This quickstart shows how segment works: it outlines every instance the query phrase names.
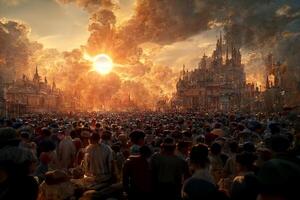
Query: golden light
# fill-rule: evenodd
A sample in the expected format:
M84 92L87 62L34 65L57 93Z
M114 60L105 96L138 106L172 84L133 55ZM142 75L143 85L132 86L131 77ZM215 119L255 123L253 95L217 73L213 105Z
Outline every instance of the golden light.
M93 57L92 61L93 63L93 70L94 70L99 73L104 75L110 73L113 67L113 62L111 58L108 55L104 54L100 54Z

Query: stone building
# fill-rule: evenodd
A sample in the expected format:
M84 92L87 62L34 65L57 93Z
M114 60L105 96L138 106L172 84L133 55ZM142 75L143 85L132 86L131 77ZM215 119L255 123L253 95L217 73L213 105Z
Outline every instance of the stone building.
M23 75L22 79L17 80L7 86L6 87L4 92L5 106L6 113L7 113L11 116L18 116L24 114L40 112L48 112L59 111L61 107L62 103L62 97L63 99L62 93L56 86L55 82L49 85L47 78L42 79L38 72L37 66L35 72L33 79L31 81L27 76Z
M239 49L232 44L225 43L221 34L220 37L217 41L216 48L213 52L211 57L204 55L195 69L189 72L183 67L181 74L176 86L177 91L173 100L173 105L178 109L182 110L221 111L232 111L244 109L250 109L254 106L255 98L259 99L258 97L260 93L259 89L252 84L246 84L245 72L244 71L244 66L241 62L241 54Z

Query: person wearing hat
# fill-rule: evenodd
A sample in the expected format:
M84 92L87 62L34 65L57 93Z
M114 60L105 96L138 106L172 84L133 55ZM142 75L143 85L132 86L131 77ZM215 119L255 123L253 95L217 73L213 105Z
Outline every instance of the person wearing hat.
M0 128L0 199L2 200L23 199L34 200L37 198L38 190L38 185L35 179L28 174L32 173L35 162L36 164L36 159L32 153L28 150L18 147L20 140L17 136L16 131L12 128Z
M175 151L176 145L174 139L170 137L166 137L161 145L161 152L154 155L151 160L151 167L153 171L154 185L155 194L156 198L161 199L172 199L176 200L181 198L181 192L182 180L187 178L189 175L187 162L175 155Z
M190 152L190 168L193 174L192 173L192 177L204 180L213 184L215 184L213 176L210 174L209 169L210 161L208 155L209 153L208 146L205 144L200 143L200 144L193 146Z

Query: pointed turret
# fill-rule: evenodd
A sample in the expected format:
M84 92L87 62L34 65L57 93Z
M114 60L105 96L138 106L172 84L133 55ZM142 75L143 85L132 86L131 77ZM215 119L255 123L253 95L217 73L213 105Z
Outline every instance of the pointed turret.
M223 46L222 36L222 33L220 30L220 53L221 59L223 54L222 48Z
M229 62L228 51L228 43L226 46L226 64L230 63Z
M53 78L52 89L53 90L57 89L56 88L56 84L54 79Z
M33 80L35 83L39 83L40 81L40 77L38 73L38 67L36 64L36 68L35 73L33 79Z
M270 88L269 79L267 75L266 82L266 89L269 89Z

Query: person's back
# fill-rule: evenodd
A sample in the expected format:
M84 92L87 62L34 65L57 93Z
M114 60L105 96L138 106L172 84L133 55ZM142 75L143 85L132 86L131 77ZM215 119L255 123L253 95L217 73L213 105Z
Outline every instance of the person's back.
M18 147L19 143L19 139L17 138L17 134L15 130L11 128L1 128L0 131L0 200L22 199L35 200L37 197L38 189L38 185L35 179L28 174L32 173L32 167L36 161L36 159L32 152L26 149L20 148Z
M147 155L142 155L130 156L126 161L124 164L123 171L123 185L125 192L129 195L129 199L142 199L140 198L147 199L151 199L152 195L152 174L150 169L150 165L147 159L151 154L151 150L149 149L150 148L145 146L140 148L141 151L145 151Z
M60 143L58 147L58 157L60 164L60 165L63 169L67 169L73 167L73 163L75 158L76 150L76 148L70 136L65 136L63 140Z
M184 176L187 176L188 172L188 167L185 161L174 154L175 146L176 145L172 146L172 138L168 138L164 140L163 148L163 152L156 154L152 157L151 164L154 176L154 185L156 188L156 193L158 196L158 198L165 199L180 199L180 191ZM165 140L170 139L170 144L169 141Z
M85 161L86 175L88 176L95 177L98 183L99 182L105 182L110 180L112 176L111 168L112 162L112 151L109 146L106 145L101 143L102 144L93 144L89 145L86 149Z

